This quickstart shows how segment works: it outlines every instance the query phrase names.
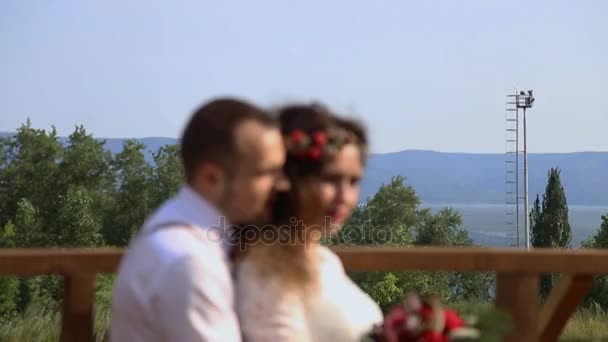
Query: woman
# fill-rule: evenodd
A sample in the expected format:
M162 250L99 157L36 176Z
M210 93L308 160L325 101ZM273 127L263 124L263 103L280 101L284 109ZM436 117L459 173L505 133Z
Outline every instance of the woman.
M366 157L367 139L364 131L356 122L336 117L320 106L288 106L278 111L288 153L284 170L291 183L291 191L279 195L273 211L273 226L252 232L255 228L249 227L240 236L250 237L247 251L239 257L236 270L237 309L245 341L358 341L382 320L382 314L377 304L348 278L338 257L330 250L319 243L323 237L337 232L348 218L359 199L360 183Z

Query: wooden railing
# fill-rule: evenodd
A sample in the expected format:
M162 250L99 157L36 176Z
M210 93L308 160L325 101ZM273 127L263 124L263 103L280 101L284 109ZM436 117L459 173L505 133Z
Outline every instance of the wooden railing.
M529 252L514 249L456 248L422 248L340 247L334 249L342 259L348 271L439 271L478 272L497 272L496 305L512 315L514 328L507 341L552 341L557 339L567 322L590 288L594 275L608 274L608 252L589 250L546 250L538 249ZM23 276L59 274L65 277L62 318L62 341L93 341L94 280L97 273L115 273L122 256L122 250L81 249L69 250L8 250L0 250L0 275L12 275ZM541 273L561 273L561 279L542 306L539 302L539 281Z

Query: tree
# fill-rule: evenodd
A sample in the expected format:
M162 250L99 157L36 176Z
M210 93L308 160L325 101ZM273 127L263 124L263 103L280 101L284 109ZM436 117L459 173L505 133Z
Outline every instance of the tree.
M83 126L77 126L72 134L68 137L68 145L58 166L61 186L64 192L71 186L77 186L90 191L102 191L112 187L112 175L110 171L111 153L104 148L105 142L96 140L92 135L87 133Z
M151 184L152 168L145 159L143 152L144 145L134 140L126 140L123 145L123 150L115 156L112 162L112 167L116 177L116 184L115 207L109 224L103 227L103 237L107 244L118 246L126 246L129 242L131 237L139 228L143 223L146 216L150 211L152 195Z
M542 217L543 219L540 203L540 198L538 194L537 194L531 210L529 215L530 219L530 224L531 236L532 242L531 240L532 245L537 244L547 244L547 241L540 241L544 238L544 234L539 234L534 238L535 231L539 231L539 229L543 226Z
M57 195L66 195L71 187L77 187L84 192L91 202L90 208L103 226L112 224L111 218L114 214L115 198L116 193L113 171L111 167L112 157L111 152L105 149L105 140L98 140L88 133L83 126L77 126L68 139L68 143L62 159L59 164L60 185L57 190Z
M0 277L0 324L13 317L17 312L17 304L19 293L19 280L15 277ZM5 225L0 233L0 248L11 248L15 247L14 239L15 235L14 225L10 222Z
M184 183L184 177L182 164L179 152L179 145L167 145L160 148L154 155L154 162L155 166L153 174L152 185L152 198L151 207L155 208L161 205L166 199L173 197Z
M15 243L16 247L39 247L45 245L45 238L41 230L41 224L38 211L28 199L22 198L17 204L17 210L14 217Z
M392 178L389 184L383 184L375 195L363 205L355 209L349 221L333 240L333 243L340 244L369 245L389 245L407 246L413 244L413 228L419 219L417 210L420 200L412 187L404 185L405 178L398 176Z
M22 125L18 130L16 135L8 140L4 140L2 162L4 166L0 175L0 227L16 216L18 202L23 198L28 198L32 205L37 208L41 220L45 221L53 217L56 208L52 199L56 196L59 177L58 172L58 161L62 158L64 149L58 138L55 128L48 132L42 129L35 129L31 127L29 119L26 124Z
M151 209L176 193L183 182L178 145L163 146L154 155L155 168L151 166L144 157L144 145L134 140L125 141L123 151L113 156L105 147L105 141L96 139L81 126L77 126L65 143L57 137L55 127L50 130L34 129L28 119L12 137L0 139L0 248L21 247L90 247L102 244L104 239L111 245L125 246L132 235L141 225ZM30 302L35 302L43 307L53 310L57 309L62 286L61 277L53 276L27 278L0 278L0 315L15 312L24 312ZM108 300L111 287L111 276L99 288L105 291L102 297Z
M101 223L98 218L94 213L93 206L93 201L86 191L79 187L69 187L67 192L59 198L59 209L56 218L54 236L57 245L63 247L93 247L99 245L102 240L100 232L101 228Z
M564 189L560 180L560 170L556 168L552 168L548 173L548 182L545 193L543 196L542 205L540 212L534 210L539 206L536 202L529 219L535 223L531 228L531 240L533 247L548 247L569 248L571 241L571 229L568 218L568 207Z
M560 180L560 175L561 171L557 168L551 168L548 173L548 181L546 189L543 195L542 206L539 203L538 195L530 214L531 228L531 243L533 247L570 248L571 240L571 229L568 218L568 207L565 192ZM555 275L549 275L541 277L541 295L544 299L553 286L555 281Z
M433 215L430 210L426 209L420 211L421 222L416 226L416 245L453 246L463 246L470 247L474 246L472 239L469 236L467 230L461 227L462 223L462 216L455 210L451 208L443 208ZM493 280L493 275L489 273L468 273L451 273L449 276L449 287L453 298L460 299L478 299L485 300L489 298L490 294L490 290Z
M14 220L14 224L15 238L14 236L15 245L22 248L35 247L46 245L45 236L41 230L41 224L39 215L37 210L28 199L24 198L18 202L16 214ZM32 297L32 287L35 280L26 278L20 278L18 286L18 294L15 300L16 304L16 308L18 312L23 313L31 301Z
M93 209L93 202L87 191L83 190L81 187L71 186L67 192L58 198L58 208L51 233L47 235L47 239L52 240L54 245L64 247L90 247L97 246L101 243L102 239L100 232L101 228L101 224ZM41 277L35 282L37 286L37 295L44 299L44 305L49 309L56 310L62 295L63 283L63 278L56 276Z
M608 309L608 276L602 276L595 279L592 287L583 303L584 306L589 307L597 305L601 307L604 310ZM582 244L582 248L589 248L608 249L608 215L601 215L601 224L596 234Z
M443 208L433 215L429 209L425 209L420 212L420 222L416 227L416 245L423 245L448 246L468 246L472 245L472 240L470 239L466 230L461 228L462 222L462 216L455 210L451 208Z

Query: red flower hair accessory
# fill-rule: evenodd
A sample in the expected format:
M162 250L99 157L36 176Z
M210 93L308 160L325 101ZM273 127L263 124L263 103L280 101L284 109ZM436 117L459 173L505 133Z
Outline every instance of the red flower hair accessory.
M345 144L357 142L356 136L352 132L341 129L334 129L328 132L320 130L316 130L308 134L302 130L297 129L290 132L285 135L285 144L289 155L302 159L306 159L314 161L318 161L325 157L333 157Z

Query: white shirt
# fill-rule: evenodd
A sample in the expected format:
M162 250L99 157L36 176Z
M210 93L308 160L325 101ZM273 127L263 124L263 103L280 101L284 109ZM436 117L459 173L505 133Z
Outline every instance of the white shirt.
M120 265L113 291L111 334L111 342L136 341L241 341L241 334L234 307L233 283L225 245L213 227L220 227L223 217L212 206L190 188L184 187L175 198L167 202L149 218L127 251ZM160 227L169 224L172 228Z
M276 278L267 278L260 273L255 262L245 257L236 270L237 310L244 338L249 342L268 341L281 341L350 342L361 341L362 337L371 331L374 325L382 323L383 315L377 303L357 286L346 274L339 258L327 247L322 246L318 248L319 258L319 292L311 294L287 289L278 282Z

